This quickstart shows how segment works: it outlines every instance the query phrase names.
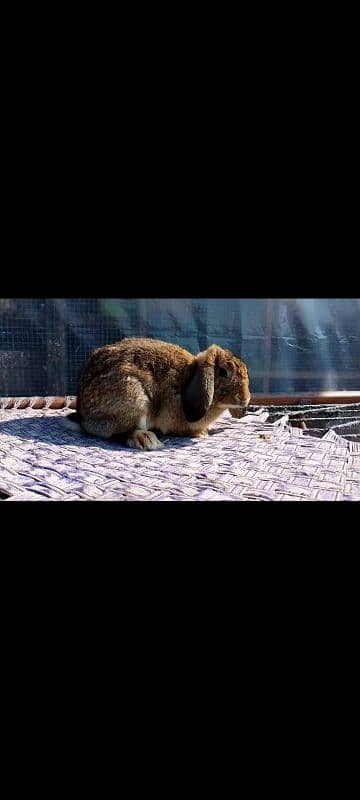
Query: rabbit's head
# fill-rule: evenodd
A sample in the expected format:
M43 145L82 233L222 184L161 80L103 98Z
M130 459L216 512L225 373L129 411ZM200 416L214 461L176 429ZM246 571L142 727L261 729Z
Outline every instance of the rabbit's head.
M181 394L183 410L187 420L191 422L199 421L212 406L234 409L238 409L236 416L240 416L250 402L249 379L247 368L244 362L230 351L223 349L216 345L212 345L205 351L195 357L190 379L184 387Z

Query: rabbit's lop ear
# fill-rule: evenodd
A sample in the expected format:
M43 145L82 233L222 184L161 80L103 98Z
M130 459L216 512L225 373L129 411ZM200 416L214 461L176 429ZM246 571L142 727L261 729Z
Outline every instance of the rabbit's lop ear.
M181 394L182 405L185 416L188 422L195 422L201 419L205 414L213 401L214 391L214 369L216 353L213 345L206 351L198 355L195 360L195 371L190 381L184 388Z

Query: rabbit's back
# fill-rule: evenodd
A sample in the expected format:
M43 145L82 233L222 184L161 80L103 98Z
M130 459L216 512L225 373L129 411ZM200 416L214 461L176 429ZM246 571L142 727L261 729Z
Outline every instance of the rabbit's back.
M157 375L167 374L170 369L182 368L194 360L194 356L179 346L159 340L143 338L126 338L118 342L101 347L93 352L83 370L83 375L90 377L102 373L107 369L121 368L125 370L130 370L135 367L144 372L148 369L150 374Z
M83 369L80 378L78 396L78 406L84 407L84 401L100 404L102 396L116 392L118 381L128 377L138 378L150 398L155 400L159 394L162 395L168 384L172 384L174 392L178 391L183 379L184 372L193 362L194 356L179 346L159 340L142 338L127 338L118 342L99 348L93 352Z

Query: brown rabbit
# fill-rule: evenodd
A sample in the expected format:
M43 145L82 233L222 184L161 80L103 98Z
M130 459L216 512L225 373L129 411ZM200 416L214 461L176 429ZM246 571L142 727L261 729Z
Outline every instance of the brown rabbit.
M248 372L245 363L230 352L214 344L196 356L176 345L153 339L139 338L127 338L117 343L99 348L93 352L81 373L79 385L76 415L70 415L69 425L74 429L73 416L79 420L82 429L92 435L107 438L121 435L130 447L147 450L155 450L163 446L153 431L180 436L199 437L207 435L209 425L228 408L246 409L250 399Z

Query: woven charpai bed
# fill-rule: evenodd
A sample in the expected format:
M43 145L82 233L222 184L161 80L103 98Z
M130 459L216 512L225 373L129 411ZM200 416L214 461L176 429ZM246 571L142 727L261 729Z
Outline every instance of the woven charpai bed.
M268 411L261 407L241 419L235 419L227 412L219 419L206 439L193 439L161 437L165 445L164 449L152 452L135 451L117 443L70 433L62 424L63 416L69 413L69 408L51 409L51 398L44 408L34 408L35 402L22 409L20 401L11 408L0 408L0 492L7 502L36 500L183 501L289 501L360 500L360 442L345 439L330 429L320 438L310 437L306 431L290 425L288 414L279 415L273 423Z

